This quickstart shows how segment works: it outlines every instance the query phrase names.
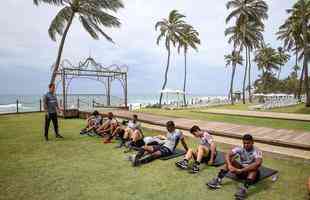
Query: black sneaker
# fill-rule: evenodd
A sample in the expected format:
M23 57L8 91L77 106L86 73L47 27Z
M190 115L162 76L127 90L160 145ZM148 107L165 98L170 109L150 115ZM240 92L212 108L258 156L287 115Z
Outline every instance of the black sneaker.
M59 134L58 135L57 133L56 138L65 138Z
M241 186L237 192L235 194L235 199L238 200L244 200L246 197L247 189L243 186Z
M182 160L175 163L175 164L178 168L183 169L188 169L188 162L184 160Z
M140 159L136 156L134 156L133 160L132 165L135 167L139 166L141 164Z
M208 181L207 185L209 186L209 188L213 189L217 189L221 188L221 181L217 178L212 179L209 183Z
M191 173L198 173L200 169L198 165L196 164L195 164L192 166Z

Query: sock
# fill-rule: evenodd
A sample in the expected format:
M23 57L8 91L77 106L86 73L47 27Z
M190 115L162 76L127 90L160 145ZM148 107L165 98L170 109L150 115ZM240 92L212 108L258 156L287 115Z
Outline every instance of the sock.
M222 168L218 174L218 179L222 180L224 178L228 171L227 171L223 169Z
M250 185L253 185L254 184L254 180L250 179L246 179L244 183L244 187L248 189Z
M200 162L199 161L195 161L195 164L199 166L200 164Z

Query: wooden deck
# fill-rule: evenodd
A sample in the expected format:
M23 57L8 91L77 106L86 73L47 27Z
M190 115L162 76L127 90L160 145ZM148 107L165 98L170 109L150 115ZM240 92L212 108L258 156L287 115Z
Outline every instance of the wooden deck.
M282 129L277 129L262 127L251 126L209 121L196 120L183 118L162 116L152 114L140 113L131 112L123 110L114 110L113 112L115 116L122 118L131 118L133 114L137 114L139 116L139 120L145 123L161 126L165 126L166 122L169 120L173 120L178 128L184 130L189 130L193 125L197 125L204 129L210 130L211 133L218 136L233 138L237 139L241 139L244 134L248 133L252 134L254 138L257 142L278 146L300 149L310 151L310 132L305 132L292 130Z

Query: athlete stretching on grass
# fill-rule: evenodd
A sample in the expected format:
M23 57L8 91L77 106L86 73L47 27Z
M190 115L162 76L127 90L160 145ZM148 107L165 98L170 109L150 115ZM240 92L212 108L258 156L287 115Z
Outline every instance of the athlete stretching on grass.
M186 154L183 160L176 162L176 166L182 169L188 169L189 162L191 159L195 160L195 161L191 169L193 173L197 173L200 169L199 166L201 162L205 162L209 165L212 165L216 156L216 146L211 135L206 131L202 131L199 127L195 125L190 129L190 133L195 137L200 139L200 144L197 149L198 150L189 149Z
M247 190L249 186L255 183L259 178L259 170L258 170L262 163L262 152L253 146L254 142L253 137L249 134L243 135L243 147L235 147L226 155L225 160L225 168L221 169L216 178L206 184L212 189L216 189L220 187L222 180L227 173L230 172L234 174L241 179L245 179L244 185L238 190L235 194L236 199L245 199ZM240 161L236 160L236 157L239 157Z
M168 131L166 135L166 136L161 135L157 137L164 140L164 141L163 145L157 145L145 146L141 148L138 149L138 151L137 155L132 158L131 161L133 162L133 166L138 166L138 165L150 162L160 157L168 156L173 154L180 140L186 152L188 150L187 143L186 145L185 139L181 131L177 130L173 121L168 121L166 125L167 131Z

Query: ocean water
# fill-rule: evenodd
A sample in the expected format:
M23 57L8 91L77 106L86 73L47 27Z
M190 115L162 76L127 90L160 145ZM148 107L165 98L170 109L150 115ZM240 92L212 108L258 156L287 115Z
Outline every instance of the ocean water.
M42 103L43 95L0 95L0 113L10 113L17 112L17 106L19 112L40 111L40 99ZM102 106L107 105L107 98L105 95L95 94L76 94L72 95L68 95L67 102L67 106L70 108L76 108L79 106L80 109L89 109L93 108L93 105ZM128 106L135 108L142 106L148 105L152 105L158 103L159 99L159 95L148 95L145 94L141 95L128 95ZM217 95L187 95L187 99L189 103L192 103L200 101L207 100L211 98L223 98L223 96ZM163 96L163 103L168 104L174 103L175 104L182 104L183 97L179 95L173 95L169 94ZM111 106L119 106L123 105L124 101L122 97L115 96L111 96ZM57 95L61 104L62 99L62 95Z

